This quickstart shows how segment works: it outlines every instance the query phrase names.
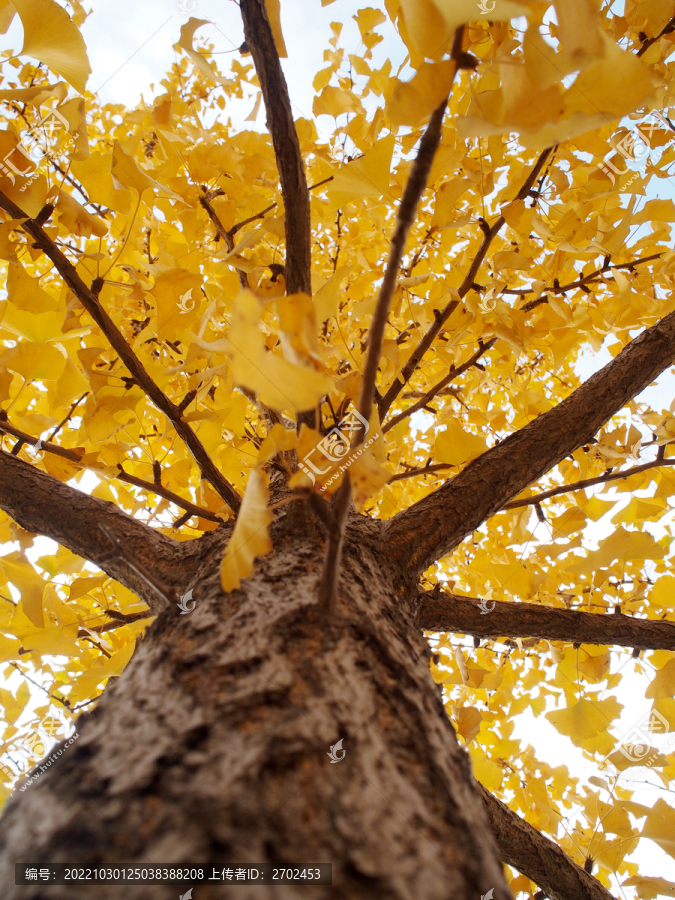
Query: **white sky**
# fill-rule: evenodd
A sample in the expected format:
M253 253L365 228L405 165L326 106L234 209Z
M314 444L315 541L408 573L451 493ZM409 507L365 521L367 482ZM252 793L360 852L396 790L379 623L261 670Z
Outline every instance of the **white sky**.
M85 7L94 10L82 27L93 71L87 86L103 101L132 106L162 91L159 81L175 59L180 27L192 16L211 21L196 33L210 40L218 54L238 48L244 37L237 5L231 0L91 0ZM318 0L282 0L282 25L290 59L283 61L295 115L312 118L313 77L325 64L322 57L331 36L330 23L337 20L345 25L339 43L349 53L360 55L363 49L358 30L351 17L361 6L382 6L381 0L339 0L323 8ZM535 719L529 711L517 718L514 736L534 746L538 756L553 765L568 764L573 774L584 777L599 773L595 764L590 763L569 739L559 734L542 716ZM624 680L616 693L625 710L614 730L623 735L647 713L651 705L644 697L646 677L633 673L634 664L630 661L623 670ZM675 879L675 861L646 839L632 858L640 862L642 873ZM674 395L675 378L668 373L660 378L658 386L642 394L658 409L669 407ZM379 28L386 40L374 50L375 60L391 56L395 72L404 55L388 24ZM0 47L18 50L22 43L22 29L17 17L6 36L0 36ZM586 356L579 368L585 378L610 359L608 352ZM660 796L673 800L662 790L643 788L634 799L649 806ZM34 559L53 550L52 542L39 538L29 556ZM252 108L251 100L225 113L242 119ZM661 197L675 195L672 184L660 182L658 193ZM321 117L316 126L329 134L333 124L332 119ZM595 539L604 538L607 525L600 521ZM16 690L20 676L14 675L6 685ZM264 115L261 110L256 127L264 128ZM216 60L228 60L228 56L217 55ZM35 705L43 703L38 693Z

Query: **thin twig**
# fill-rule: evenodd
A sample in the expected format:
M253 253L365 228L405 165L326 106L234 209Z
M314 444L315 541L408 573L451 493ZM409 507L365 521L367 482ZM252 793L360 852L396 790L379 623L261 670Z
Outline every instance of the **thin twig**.
M435 311L435 320L415 349L407 362L379 404L380 421L382 421L404 386L409 380L446 321L459 304L459 299L450 301L442 311ZM458 295L461 300L472 287L479 269L493 240L507 221L500 215L485 235L481 244L458 291ZM519 200L527 197L552 150L551 146L542 151L535 165L514 199Z
M662 252L625 263L614 265L607 264L578 280L564 285L556 285L544 288L541 294L561 294L573 289L584 286L597 280L599 276L605 272L612 270L632 269L637 264L661 258ZM524 296L529 293L533 293L535 289L505 289L500 293ZM521 307L521 311L529 311L538 305L547 301L543 296L537 300L529 301Z
M115 476L119 480L141 488L146 491L153 493L168 500L189 513L188 517L195 516L221 524L223 520L210 510L200 507L188 500L181 497L157 482L150 482L125 472L120 464L118 464L119 473ZM65 448L55 444L40 441L40 450L62 457L80 466L84 454L77 450ZM5 410L0 410L0 433L10 434L18 438L21 443L35 447L38 443L38 439L10 424L2 414L6 415Z
M599 484L627 478L653 468L675 465L675 460L666 460L660 458L626 470L608 473L594 478L582 480L574 483L560 486L530 497L512 501L504 506L503 509L510 509L519 508L529 505L535 505L551 497L584 489Z
M179 409L164 393L151 377L107 312L101 305L95 291L85 285L77 271L51 238L35 220L31 219L0 190L0 207L14 219L26 219L20 227L33 238L35 247L41 250L51 260L66 283L76 295L86 310L104 334L136 382L160 411L168 418L190 451L202 474L236 513L241 505L241 499L233 487L217 468L197 435L183 418Z
M454 380L462 375L465 371L474 366L479 359L495 345L497 338L493 338L485 344L481 344L478 349L470 359L456 368L453 366L448 374L435 385L415 403L407 409L395 416L382 427L382 432L385 433L400 421L409 416L418 410L423 408L446 387Z

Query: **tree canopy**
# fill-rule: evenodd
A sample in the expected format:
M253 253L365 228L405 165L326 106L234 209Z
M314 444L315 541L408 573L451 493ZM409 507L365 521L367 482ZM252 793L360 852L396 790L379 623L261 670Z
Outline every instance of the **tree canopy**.
M672 362L675 255L671 247L674 126L669 117L675 31L674 0L601 4L592 0L391 0L358 11L359 51L347 54L337 21L314 82L313 119L295 116L282 72L284 8L274 1L242 3L246 42L230 57L213 56L208 22L192 17L181 27L177 58L154 99L131 109L99 102L86 86L90 67L79 27L86 16L78 0L0 0L0 27L19 14L25 32L22 52L4 51L2 59L0 381L2 450L177 540L187 541L237 519L222 562L222 588L233 591L270 549L270 477L286 474L290 493L273 503L308 503L329 535L319 602L328 613L337 596L343 521L351 499L363 515L388 521L404 556L411 532L428 539L409 551L410 568L423 573L418 618L434 647L432 672L481 784L603 882L646 900L675 892L675 885L627 858L647 839L675 857L675 815L667 789L675 771L673 744L645 749L640 739L675 730L672 523L675 408L638 395ZM140 635L163 604L181 602L152 577L152 562L134 556L134 532L91 534L91 541L136 571L136 592L86 563L56 506L48 525L24 529L14 520L39 521L17 498L2 504L0 538L15 547L0 558L0 660L13 688L0 688L5 795L44 750L58 713L65 726L124 669ZM547 760L512 732L518 716L532 713L567 737L598 770L590 779ZM637 717L632 735L618 728L622 671L647 673L652 729ZM652 807L641 804L629 772L647 761L664 794ZM405 63L373 62L384 28L395 29ZM248 123L233 122L228 107L242 97L254 98ZM35 531L60 543L56 552L29 556ZM513 869L511 888L528 896L537 889ZM593 355L608 365L581 385Z

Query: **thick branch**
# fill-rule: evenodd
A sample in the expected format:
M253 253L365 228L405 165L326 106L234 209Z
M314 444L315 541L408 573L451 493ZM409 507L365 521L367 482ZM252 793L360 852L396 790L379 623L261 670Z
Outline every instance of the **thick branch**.
M615 900L599 881L574 862L556 843L537 830L479 784L479 788L492 830L503 862L515 868L540 887L551 900Z
M597 431L619 410L653 381L675 359L675 313L671 313L628 344L614 360L592 376L560 404L532 421L466 466L464 470L437 490L387 522L382 536L394 546L402 564L418 572L448 553L483 522L564 458L591 440Z
M436 314L434 323L430 327L393 383L382 399L379 405L380 420L382 421L404 386L409 380L444 324L458 305L459 300L451 300L444 309ZM500 215L485 236L458 291L461 300L473 286L476 276L492 242L505 223L505 219ZM542 169L552 149L547 147L540 155L531 172L514 199L517 200L526 198Z
M137 383L159 410L169 419L196 461L202 474L236 513L242 502L236 491L218 470L201 442L188 423L183 420L181 411L163 392L150 376L109 315L100 304L97 296L83 282L75 268L37 222L31 219L4 194L0 191L0 206L14 219L27 219L20 227L34 239L34 246L42 251L54 264L60 274L106 337Z
M293 118L288 90L263 0L241 0L240 6L246 43L251 52L262 92L267 114L267 125L271 135L276 157L285 209L286 259L285 279L288 293L306 292L311 295L311 265L310 202L303 160Z
M111 503L91 496L67 485L10 454L0 451L0 507L26 530L48 537L98 566L145 601L155 614L167 604L140 572L150 572L166 586L167 592L185 583L186 573L181 559L185 554L180 543L152 529L126 514ZM127 558L121 558L115 547L100 528L100 524L124 546Z
M616 645L640 650L655 649L675 650L675 622L638 618L621 614L602 614L557 608L531 603L518 602L488 601L466 596L451 595L441 591L419 591L416 624L427 631L462 633L483 638L516 637L536 637L541 639L607 646Z

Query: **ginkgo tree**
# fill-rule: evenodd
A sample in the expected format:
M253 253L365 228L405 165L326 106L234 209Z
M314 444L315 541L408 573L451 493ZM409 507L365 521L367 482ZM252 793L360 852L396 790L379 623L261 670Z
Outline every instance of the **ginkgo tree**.
M90 66L79 28L87 15L77 0L0 0L0 29L21 18L24 47L3 52L0 143L0 435L0 537L0 641L4 809L0 830L3 897L45 897L44 889L14 887L15 862L218 864L223 862L332 863L333 887L313 887L314 896L456 898L527 896L587 900L672 895L675 885L634 862L642 840L675 857L675 815L667 789L675 770L675 636L671 509L675 486L675 404L663 410L639 395L675 361L675 255L670 245L675 206L669 196L675 129L668 115L675 35L675 0L599 4L593 0L393 0L357 12L361 50L346 54L337 21L314 84L313 116L335 124L328 137L309 117L294 118L282 67L284 8L275 0L239 0L245 41L224 68L212 60L207 21L192 17L181 28L176 60L154 100L131 109L101 103L86 89ZM539 717L579 749L596 774L586 780L513 735L519 715ZM649 675L651 714L626 737L620 729L622 669ZM233 126L231 104L254 93L267 127ZM635 776L646 764L664 790L652 807L641 803ZM75 727L79 736L38 779L33 766ZM174 887L108 887L109 897L176 896ZM377 54L385 26L397 35L403 66ZM579 361L602 349L610 361L581 383ZM72 898L75 888L49 885L49 898Z

